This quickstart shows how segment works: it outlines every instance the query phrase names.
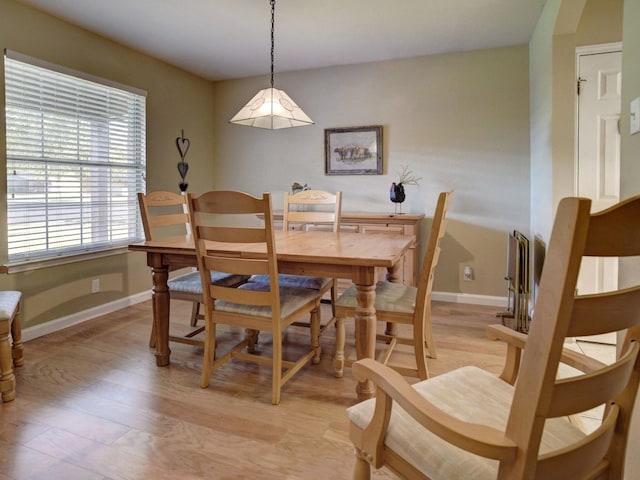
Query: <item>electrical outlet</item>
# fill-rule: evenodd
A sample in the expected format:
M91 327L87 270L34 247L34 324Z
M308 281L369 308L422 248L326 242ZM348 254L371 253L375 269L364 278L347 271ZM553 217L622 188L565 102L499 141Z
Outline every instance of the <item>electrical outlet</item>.
M471 266L466 266L464 269L463 274L465 282L466 281L472 281L474 278L474 274L473 270Z
M100 291L100 280L98 279L93 279L91 283L91 293L96 293Z

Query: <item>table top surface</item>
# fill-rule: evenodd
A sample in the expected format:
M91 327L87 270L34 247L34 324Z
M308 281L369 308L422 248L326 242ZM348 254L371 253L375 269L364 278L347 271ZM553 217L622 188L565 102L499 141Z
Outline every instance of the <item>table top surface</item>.
M398 262L415 241L415 237L410 235L362 234L349 232L299 231L283 231L274 231L278 261L285 261L360 266L391 267ZM163 254L196 255L192 237L188 235L153 241L147 241L129 245L129 250ZM249 258L258 258L264 255L264 245L240 244L230 244L214 242L207 242L208 250L231 255L239 255Z

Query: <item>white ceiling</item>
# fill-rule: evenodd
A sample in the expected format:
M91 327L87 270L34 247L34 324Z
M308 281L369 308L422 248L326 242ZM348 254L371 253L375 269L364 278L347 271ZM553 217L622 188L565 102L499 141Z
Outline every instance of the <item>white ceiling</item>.
M546 0L278 0L275 9L275 72L279 72L460 51L524 44L528 43ZM270 70L270 0L20 0L27 4L125 45L211 80L218 80L268 74Z

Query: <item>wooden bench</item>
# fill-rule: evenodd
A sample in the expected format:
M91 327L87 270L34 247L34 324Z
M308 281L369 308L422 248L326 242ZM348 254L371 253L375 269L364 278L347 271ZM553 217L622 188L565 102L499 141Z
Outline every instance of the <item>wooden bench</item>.
M19 367L24 364L23 353L23 348L20 318L20 308L21 292L17 291L0 291L0 391L3 402L8 402L14 400L15 396L15 377L13 371L13 367ZM12 344L9 343L9 334L11 332Z

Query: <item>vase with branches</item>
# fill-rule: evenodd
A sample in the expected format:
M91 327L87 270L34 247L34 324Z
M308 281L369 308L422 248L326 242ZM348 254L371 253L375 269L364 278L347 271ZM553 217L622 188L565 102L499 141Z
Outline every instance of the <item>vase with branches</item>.
M413 173L406 165L402 165L400 170L396 170L398 177L398 181L392 183L390 190L390 199L394 204L394 214L402 214L402 204L406 198L404 187L406 185L419 185L419 183L422 178L415 175Z

